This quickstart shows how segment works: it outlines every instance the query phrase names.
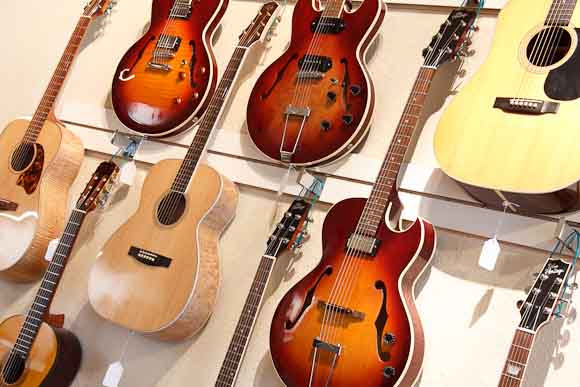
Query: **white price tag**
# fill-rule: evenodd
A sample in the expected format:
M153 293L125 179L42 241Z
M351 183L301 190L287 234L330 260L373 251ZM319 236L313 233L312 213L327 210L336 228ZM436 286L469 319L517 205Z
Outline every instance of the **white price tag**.
M494 271L501 249L499 243L495 237L488 240L484 243L479 260L479 266L489 271Z
M119 182L124 185L132 186L134 184L136 172L136 167L135 163L132 159L131 161L126 162L121 166L119 174Z
M60 241L60 239L54 239L49 242L45 255L45 260L49 262L51 262Z
M124 369L121 363L118 361L111 364L108 369L106 373L102 383L103 387L118 387L120 380L121 380Z
M299 184L306 189L310 189L312 187L316 180L316 178L307 171L305 171L300 178Z

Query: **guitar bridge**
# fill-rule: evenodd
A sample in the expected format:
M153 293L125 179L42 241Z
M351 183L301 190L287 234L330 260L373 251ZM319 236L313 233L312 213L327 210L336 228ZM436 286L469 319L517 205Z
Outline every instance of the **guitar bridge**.
M0 199L0 210L3 211L16 211L18 207L18 204L9 200L4 199Z
M148 67L155 70L166 71L168 71L167 72L171 70L171 68L169 65L165 64L161 64L156 62L151 61L148 63Z
M555 114L559 108L559 103L534 99L520 98L513 98L497 97L493 106L506 112L535 115L548 114L548 113Z
M319 300L318 303L318 307L322 309L327 309L333 312L351 317L356 320L363 321L365 318L365 313L361 312L345 307L337 305L338 304L329 303L325 301Z

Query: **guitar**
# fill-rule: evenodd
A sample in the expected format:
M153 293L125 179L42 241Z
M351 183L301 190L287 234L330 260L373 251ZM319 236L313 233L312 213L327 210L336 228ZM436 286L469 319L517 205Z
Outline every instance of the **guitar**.
M558 213L580 209L578 185L580 178L580 166L576 161L576 155L580 153L580 145L576 123L577 113L580 106L580 84L578 38L579 30L573 27L580 22L580 16L576 10L576 0L551 0L535 3L524 0L510 0L500 13L493 46L487 60L470 81L452 101L442 116L435 133L434 142L435 155L442 170L463 186L470 195L490 207L501 208L505 200L517 204L511 210L526 213Z
M215 384L216 387L234 387L239 370L261 306L276 261L283 253L289 250L296 251L300 246L305 235L305 226L308 222L308 215L312 204L302 198L295 200L278 224L268 240L266 252L262 257L256 274L239 319Z
M219 282L218 240L223 231L233 218L237 202L237 191L234 184L211 167L199 162L244 60L252 47L263 40L269 32L279 5L273 1L262 6L257 16L241 35L237 45L184 160L164 160L152 167L143 185L140 205L136 213L108 239L91 271L89 281L89 300L95 311L104 318L123 327L163 339L182 339L193 335L203 327L211 315L216 299Z
M62 319L59 327L48 324L53 316L49 314L49 309L81 227L88 213L105 203L118 172L118 167L112 162L103 162L99 166L78 200L72 212L50 263L44 275L39 289L27 314L11 316L0 323L0 387L14 386L25 387L61 387L71 385L80 366L82 352L79 340L73 333L62 328Z
M77 174L84 156L84 150L80 139L55 118L53 111L54 104L77 53L80 44L92 20L104 13L112 4L110 0L91 0L85 7L37 109L31 120L19 119L8 124L0 135L0 224L0 278L21 282L39 279L47 265L43 258L49 242L58 237L64 226L69 189Z
M521 316L521 321L515 333L499 382L498 387L520 387L524 379L528 362L536 335L539 330L555 318L560 317L561 308L566 309L570 300L563 297L572 265L560 259L549 258L545 264L524 302L520 302L519 309Z
M352 151L365 137L370 127L375 103L374 87L363 58L381 26L386 10L385 2L378 0L365 0L356 12L349 12L350 2L345 0L328 0L323 10L319 1L299 0L295 5L292 24L292 35L289 47L282 56L267 68L257 81L250 95L247 112L247 123L250 136L257 148L269 158L286 163L305 166L311 166L330 163Z
M150 29L125 54L118 65L112 84L112 100L114 111L121 122L131 130L153 137L162 137L178 133L191 127L191 123L199 118L207 107L217 82L217 64L213 52L211 40L227 8L229 0L210 0L201 2L197 0L153 0Z
M423 54L425 58L371 193L369 199L355 198L344 200L334 205L326 216L323 226L323 256L319 264L283 297L274 314L270 334L270 349L276 370L282 381L289 387L320 386L412 386L420 374L424 353L424 335L414 298L415 284L429 263L436 246L435 228L427 221L420 218L404 230L399 215L401 208L397 195L396 181L407 150L417 126L417 122L437 67L457 56L476 16L476 11L460 9L452 12Z

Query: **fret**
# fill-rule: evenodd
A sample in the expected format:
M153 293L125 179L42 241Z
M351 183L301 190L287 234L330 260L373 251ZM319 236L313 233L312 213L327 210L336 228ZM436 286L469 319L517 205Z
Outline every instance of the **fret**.
M566 26L570 24L571 18L575 10L576 4L576 0L553 0L544 23L545 25L554 26Z

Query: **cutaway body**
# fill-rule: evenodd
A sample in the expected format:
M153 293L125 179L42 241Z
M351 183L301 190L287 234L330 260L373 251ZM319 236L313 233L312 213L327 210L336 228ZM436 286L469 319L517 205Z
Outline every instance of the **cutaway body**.
M247 113L247 123L250 136L260 151L270 158L299 165L314 165L332 162L349 152L364 138L370 127L375 103L374 87L365 63L365 53L376 35L384 17L386 7L380 0L365 0L355 13L343 11L340 18L331 18L312 0L299 0L294 8L290 46L281 57L269 66L259 78L250 95ZM322 16L337 23L335 31L315 26ZM286 159L281 156L281 151L293 153Z
M570 23L552 18L548 12L550 2L531 5L527 0L510 0L500 13L492 49L486 61L470 81L451 102L439 122L434 139L435 155L442 170L465 187L468 193L491 207L501 208L505 199L519 205L517 211L528 213L558 213L580 209L580 196L577 183L580 179L580 165L576 162L580 149L580 136L576 126L580 104L580 51L578 43L580 15L574 2L566 2L565 6L571 8L557 11L559 6L554 1L555 17L570 18Z
M13 205L0 208L0 278L21 282L30 281L40 278L48 263L43 259L49 241L59 237L65 223L65 215L67 207L69 189L78 173L84 156L83 146L78 138L59 123L47 120L41 130L35 145L34 161L22 170L14 170L13 165L13 158L22 142L23 135L29 124L29 120L19 119L10 123L0 135L0 200Z
M404 231L394 231L382 221L377 235L380 245L374 257L346 258L346 248L349 237L356 228L365 204L366 199L349 199L337 203L327 215L323 227L323 257L319 264L284 296L274 315L270 336L270 348L275 367L283 382L290 387L321 386L411 386L417 379L421 370L424 351L423 331L414 300L415 283L430 261L435 248L435 234L433 226L421 218ZM337 357L328 347L318 346L317 361L314 361L314 339L340 348ZM325 312L324 303L332 303L337 309ZM340 266L349 261L348 266Z
M89 282L89 299L96 312L104 318L128 329L166 339L183 339L194 334L204 326L212 312L219 284L219 267L218 244L219 237L234 215L237 202L237 191L234 184L213 169L205 165L199 166L185 195L183 213L176 222L168 225L162 224L157 216L160 205L168 190L179 168L180 160L164 160L152 167L143 185L140 205L136 213L114 233L103 248L91 272Z
M24 370L16 383L6 383L0 378L0 386L29 387L63 387L71 385L81 364L82 352L79 340L72 332L61 328L54 328L43 322L33 345ZM16 315L8 318L0 323L0 362L3 375L11 369L16 367L16 363L9 360L9 354L15 343L25 319L23 315Z
M131 47L121 60L116 70L112 88L112 97L113 107L120 121L131 130L150 136L165 136L178 133L190 127L191 121L201 116L208 104L217 82L217 65L213 52L211 40L228 5L229 0L211 0L202 2L178 0L153 0L151 25L143 37Z

